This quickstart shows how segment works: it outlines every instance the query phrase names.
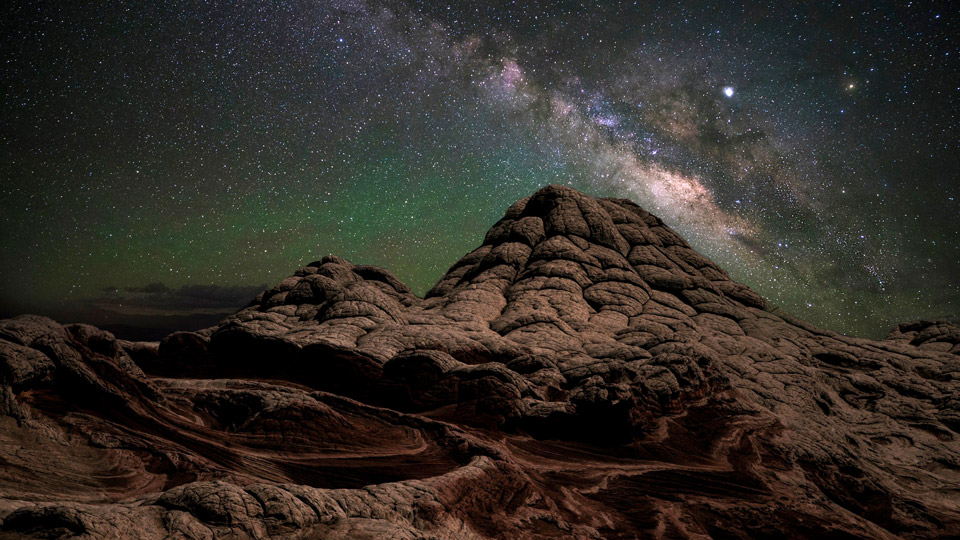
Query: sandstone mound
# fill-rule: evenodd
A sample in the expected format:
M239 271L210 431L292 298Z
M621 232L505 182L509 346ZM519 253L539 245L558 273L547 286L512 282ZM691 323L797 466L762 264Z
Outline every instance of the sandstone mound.
M138 537L413 538L949 538L960 536L960 327L941 322L902 323L882 342L837 335L765 310L764 300L698 253L661 221L629 201L592 198L569 188L550 186L511 206L478 248L457 262L422 300L386 270L328 257L308 265L220 324L198 333L174 333L157 345L122 342L92 327L27 316L0 322L0 537Z

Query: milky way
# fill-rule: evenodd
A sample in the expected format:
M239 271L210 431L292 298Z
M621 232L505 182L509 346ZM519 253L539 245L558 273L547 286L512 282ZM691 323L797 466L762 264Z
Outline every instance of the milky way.
M589 194L630 198L665 220L698 249L779 307L832 330L877 337L901 319L953 316L960 312L960 207L958 9L915 3L780 4L606 3L601 7L568 3L167 2L126 4L18 2L3 23L0 184L0 297L5 312L53 310L57 305L159 282L170 288L273 284L303 263L329 253L388 268L421 294L457 259L476 245L509 204L549 183L569 184Z

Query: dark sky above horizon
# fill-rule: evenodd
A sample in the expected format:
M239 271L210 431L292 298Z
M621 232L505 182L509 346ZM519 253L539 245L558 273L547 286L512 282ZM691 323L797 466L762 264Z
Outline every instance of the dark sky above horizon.
M509 204L549 183L568 184L592 195L628 197L662 218L695 247L766 298L809 322L842 332L878 338L897 321L958 315L960 305L960 5L943 2L477 2L330 1L218 2L15 2L0 21L0 311L45 311L130 290L133 303L146 287L226 298L255 284L278 282L300 265L330 253L390 269L421 295L461 256L476 246Z

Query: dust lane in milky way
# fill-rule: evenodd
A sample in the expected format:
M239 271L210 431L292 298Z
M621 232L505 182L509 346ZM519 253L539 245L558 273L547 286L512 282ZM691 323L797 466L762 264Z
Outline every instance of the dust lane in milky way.
M328 253L389 268L421 294L480 239L508 205L548 183L568 184L593 195L628 197L661 217L699 250L777 305L829 329L877 337L899 320L954 315L960 305L958 116L957 9L872 3L815 6L616 3L583 7L564 2L483 3L329 2L288 1L271 3L163 2L150 5L20 2L3 22L0 217L0 299L4 311L33 311L122 291L134 302L149 282L173 291L204 291L180 306L232 299L247 286L277 282L299 264Z

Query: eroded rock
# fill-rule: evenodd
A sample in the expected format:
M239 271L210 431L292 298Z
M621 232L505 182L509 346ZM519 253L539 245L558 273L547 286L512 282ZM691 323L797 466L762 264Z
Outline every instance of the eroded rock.
M158 344L121 342L95 328L24 315L0 324L0 535L26 537L169 538L637 538L946 538L960 536L960 328L947 322L901 323L884 342L844 337L766 310L764 300L693 249L663 222L627 200L592 198L566 187L549 186L511 206L475 251L460 259L422 300L387 271L330 256L309 264L212 329L171 335Z

